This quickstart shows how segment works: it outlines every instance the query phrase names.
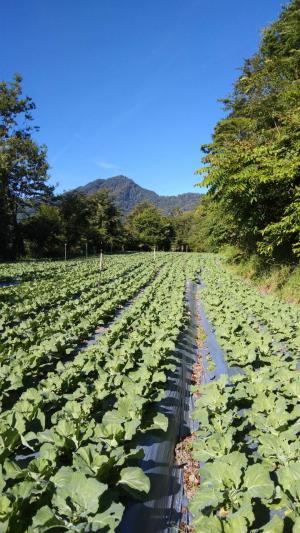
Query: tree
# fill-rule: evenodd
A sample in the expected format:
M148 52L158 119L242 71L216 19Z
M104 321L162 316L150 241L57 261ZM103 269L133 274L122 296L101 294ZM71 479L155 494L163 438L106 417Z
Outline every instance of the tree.
M212 143L202 146L204 167L198 172L206 174L201 184L210 187L209 195L222 211L230 214L230 222L234 227L232 238L235 244L250 253L254 252L263 253L267 259L295 258L299 253L299 226L300 140L300 0L293 0L282 12L278 20L266 29L258 52L244 63L241 75L235 83L233 94L223 101L228 115L216 125Z
M203 195L200 203L193 211L183 212L178 211L171 214L171 220L173 228L174 236L172 243L172 249L179 251L188 249L192 251L205 252L216 252L223 245L235 237L231 218L229 214L224 212L222 208L210 199L209 195Z
M209 196L203 196L200 204L191 214L191 219L189 233L187 237L187 242L190 249L199 252L217 252L220 248L220 247L236 238L234 225L230 213L224 211L222 207L211 200Z
M64 240L62 233L62 222L60 212L58 207L54 205L40 204L37 210L32 216L25 219L22 225L22 233L25 240L25 251L26 255L40 258L47 257L55 258L56 257L62 257Z
M50 196L53 189L47 184L48 176L48 164L46 160L46 146L39 146L32 138L32 133L38 129L32 126L32 111L36 108L31 98L22 96L22 77L17 74L11 84L4 81L0 83L0 221L0 258L5 259L14 259L17 255L19 246L18 223L18 217L20 213L26 206L30 206L33 202Z
M61 232L63 241L67 244L69 255L79 255L83 253L84 248L89 236L89 225L90 211L87 197L82 193L75 190L73 191L67 192L58 197L57 202L61 219Z
M126 222L128 230L135 240L135 244L140 247L153 248L154 246L159 247L169 247L173 235L171 222L168 217L165 216L154 206L146 201L137 205L129 214Z
M62 257L64 252L64 244L67 244L67 257L85 254L85 246L88 245L89 253L98 253L100 248L111 250L116 247L121 250L124 239L124 235L119 212L106 190L102 190L92 195L87 195L75 190L63 194L53 199L52 204L42 204L29 216L22 221L22 233L25 240L25 252L36 257Z
M118 209L111 198L109 190L103 189L93 194L88 196L89 222L89 228L88 235L95 252L98 252L100 248L112 250L116 246L120 246L122 242L122 228L120 214Z
M193 211L188 211L184 212L177 208L171 211L170 218L173 230L172 249L176 251L186 250L188 243L192 221L193 215Z

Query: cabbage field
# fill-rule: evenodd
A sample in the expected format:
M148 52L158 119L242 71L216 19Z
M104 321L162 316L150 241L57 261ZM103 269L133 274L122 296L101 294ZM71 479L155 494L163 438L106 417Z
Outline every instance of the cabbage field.
M98 259L6 264L0 266L1 343L0 390L1 407L0 424L0 533L70 532L185 531L227 533L300 531L300 381L298 369L300 346L300 308L283 303L269 295L263 297L251 285L231 276L218 256L206 254L162 253L142 253L106 256L101 271ZM189 437L188 461L198 465L189 502L182 473L185 464L174 461L174 448L170 434L171 428L179 443ZM160 465L166 465L164 472L167 484L157 476ZM176 508L176 513L168 514L170 506ZM155 448L155 455L147 454Z
M269 533L300 532L300 383L299 366L300 344L300 310L269 296L262 296L248 284L231 276L214 256L202 257L201 287L199 291L199 299L203 304L205 313L213 327L213 333L223 353L222 372L218 371L219 361L215 360L212 352L212 368L207 363L202 376L202 384L195 388L198 393L193 417L200 423L193 441L193 456L200 464L200 487L195 493L190 505L195 531L223 533L255 531ZM224 373L224 362L228 369Z

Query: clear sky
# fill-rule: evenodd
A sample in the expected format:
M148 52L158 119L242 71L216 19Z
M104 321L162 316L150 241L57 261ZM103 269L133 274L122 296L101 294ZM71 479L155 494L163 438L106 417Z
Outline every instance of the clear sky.
M215 123L222 115L222 106L217 100L227 95L243 61L257 50L261 29L277 17L284 2L279 0L1 0L1 46L0 79L9 80L16 71L23 75L25 93L32 96L37 105L34 121L41 127L37 139L47 145L53 183L59 183L59 190L70 189L97 178L104 178L122 174L132 178L141 185L162 194L176 194L195 190L193 186L197 179L193 172L200 164L200 145L209 141Z

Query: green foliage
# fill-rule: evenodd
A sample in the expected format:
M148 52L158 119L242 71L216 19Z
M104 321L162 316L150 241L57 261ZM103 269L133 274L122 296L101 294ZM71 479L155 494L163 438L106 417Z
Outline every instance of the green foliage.
M205 154L202 162L206 165L197 172L205 174L202 184L209 187L209 194L215 204L222 212L230 213L230 224L233 228L226 240L250 252L258 252L268 259L273 257L278 259L299 257L299 174L300 140L300 4L299 0L292 0L288 6L284 8L278 20L265 30L259 51L244 64L241 75L236 82L233 94L223 102L229 114L216 125L212 143L202 147Z
M172 249L176 251L185 251L186 247L187 247L189 242L189 238L191 234L191 229L193 217L193 211L184 212L179 209L176 209L172 211L170 218L173 229Z
M122 231L120 213L111 198L108 190L103 189L85 198L87 200L89 213L88 218L89 223L88 234L89 240L96 251L99 248L109 248L112 250L114 246L120 247L122 240Z
M6 532L65 530L81 533L88 531L115 531L121 520L128 494L144 499L150 490L150 480L137 464L144 454L136 445L146 432L166 432L169 425L169 418L157 410L158 401L165 395L165 383L170 372L176 370L174 349L186 318L185 291L187 280L193 278L198 268L199 257L195 254L157 254L155 262L150 253L105 256L105 267L100 278L98 260L1 265L0 279L17 275L22 282L19 286L2 288L0 396L1 407L0 430L0 530ZM93 335L100 324L104 326L102 334L91 344L81 349L83 341ZM116 320L112 320L126 302L132 302Z
M202 197L200 204L194 211L186 212L174 211L170 217L173 228L174 236L172 243L172 249L179 251L187 249L199 252L215 252L234 235L234 227L231 216L219 205L212 201L210 197L207 195Z
M168 217L162 214L159 209L148 203L146 202L137 205L130 213L126 222L128 232L132 235L137 246L142 247L151 248L155 246L159 248L169 247L172 234L172 227Z
M297 369L300 351L300 312L296 307L280 302L271 296L264 297L250 285L233 276L223 266L220 258L207 254L202 259L202 279L204 287L199 292L207 317L211 322L219 345L222 349L225 360L229 367L228 375L211 375L209 381L196 388L197 398L193 415L199 426L192 443L192 453L195 460L200 462L200 484L189 506L193 515L195 529L201 531L209 530L222 532L259 531L279 532L296 530L299 523L300 506L299 490L300 468L299 462L300 446L299 400L300 381ZM208 346L204 344L203 355L204 363ZM219 358L212 351L211 356L217 363Z
M289 243L293 253L296 257L300 257L300 189L296 187L295 199L285 210L282 219L278 222L273 223L268 225L262 232L264 239L263 241L258 243L258 251L263 255L269 256L273 254L276 249L277 249L285 243Z
M119 483L128 489L132 489L136 491L148 493L150 489L150 480L139 467L126 467L121 470Z
M55 257L62 255L63 243L62 235L61 231L62 223L61 213L57 206L45 204L44 203L39 205L38 209L32 216L25 219L21 225L23 238L24 238L25 255L32 257Z
M59 232L61 240L67 244L69 252L71 251L76 254L81 252L87 239L87 235L89 222L89 212L87 200L84 194L75 191L70 191L58 197L56 202L60 213L61 221Z
M280 291L279 293L282 298L286 300L291 302L300 303L300 264L291 271L288 276L286 276L284 284L280 287Z
M25 253L31 257L62 257L64 253L64 243L67 244L68 257L84 254L87 245L89 255L99 253L100 249L112 251L116 247L120 249L124 241L124 235L119 212L106 190L102 190L94 194L87 196L77 191L72 191L55 198L51 204L41 204L37 210L30 216L25 217L20 225L22 229L22 234L25 240Z
M300 266L288 262L284 263L278 263L270 262L266 263L265 258L256 254L247 255L244 250L231 245L227 245L220 248L220 253L226 260L226 267L232 272L250 280L261 289L262 293L272 293L289 302L294 303L300 303Z
M195 251L201 251L216 252L224 242L227 242L232 236L234 232L231 216L221 207L212 202L208 196L202 198L202 201L198 208L194 211L193 215L189 240L190 248Z
M18 217L25 206L31 205L33 201L48 196L52 193L52 188L47 185L48 173L48 165L46 161L46 150L44 146L40 146L30 137L35 128L31 125L32 117L32 111L36 108L30 97L22 97L22 78L16 75L12 83L0 82L0 221L0 255L1 259L15 258L20 248L18 229Z

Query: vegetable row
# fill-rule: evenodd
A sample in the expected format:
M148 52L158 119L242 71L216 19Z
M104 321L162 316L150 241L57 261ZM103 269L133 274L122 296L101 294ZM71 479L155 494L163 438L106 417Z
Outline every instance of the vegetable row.
M50 371L35 387L27 388L9 410L3 412L0 419L1 466L2 474L0 482L3 492L0 502L2 531L15 532L43 532L55 527L60 531L113 531L121 520L128 493L136 495L149 492L150 481L136 464L142 453L137 446L139 434L150 430L165 431L169 420L157 411L157 403L164 394L164 388L168 373L175 369L174 346L186 320L184 296L187 279L194 277L200 259L195 255L186 256L178 254L164 259L158 275L95 343L80 351L69 361L58 362L54 371Z
M207 255L202 258L202 279L205 287L200 290L200 298L207 316L215 328L215 334L229 366L240 368L239 372L231 377L221 375L209 383L196 387L199 397L196 401L194 417L199 423L199 428L194 435L193 456L200 464L200 485L190 505L196 531L200 533L211 530L217 533L245 532L249 531L277 533L300 530L300 400L300 377L297 367L299 360L299 310L270 297L266 298L228 273L215 257Z

